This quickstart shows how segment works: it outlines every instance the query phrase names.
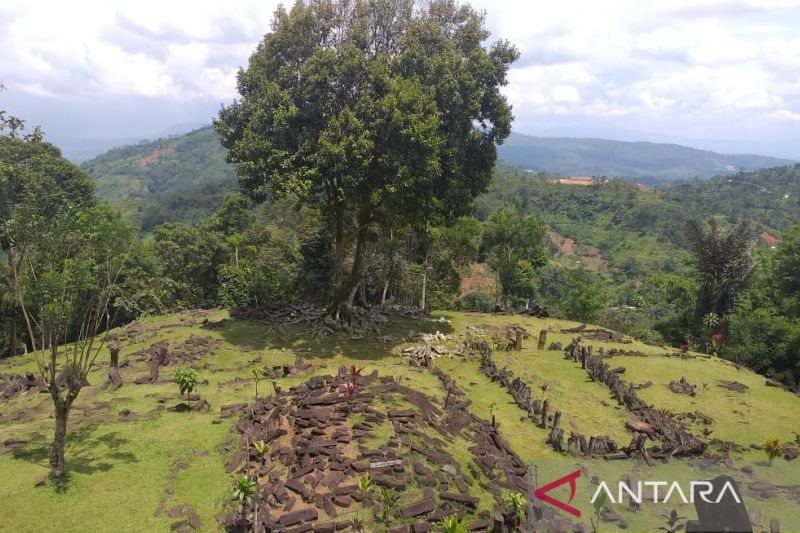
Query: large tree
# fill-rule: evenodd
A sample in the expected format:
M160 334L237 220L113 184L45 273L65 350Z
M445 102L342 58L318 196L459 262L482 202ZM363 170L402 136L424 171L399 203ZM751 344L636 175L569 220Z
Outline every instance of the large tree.
M425 218L437 225L468 213L475 196L487 189L496 159L496 145L510 134L511 109L501 91L510 64L519 56L515 48L504 40L485 47L488 36L483 15L451 0L320 0L295 3L291 10L277 9L272 27L237 78L241 98L222 110L215 124L244 191L256 200L295 192L303 202L319 208L332 235L334 268L329 295L329 313L350 315L354 294L361 280L365 247L371 226L398 226Z
M745 220L732 227L719 217L712 217L704 223L694 220L687 221L686 235L690 250L694 255L700 278L700 282L695 311L695 319L698 324L708 315L712 313L721 319L727 317L733 309L736 297L752 278L756 266L753 255L758 233L753 223Z
M493 213L485 223L482 246L484 252L487 256L487 262L497 276L504 305L508 306L509 298L531 299L536 291L536 269L546 264L548 258L544 244L545 228L533 215L525 215L520 209L504 208Z

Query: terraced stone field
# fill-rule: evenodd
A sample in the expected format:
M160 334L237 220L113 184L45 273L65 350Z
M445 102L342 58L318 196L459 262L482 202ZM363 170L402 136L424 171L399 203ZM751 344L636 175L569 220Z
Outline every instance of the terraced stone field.
M565 358L564 349L579 335L574 322L533 317L445 312L422 318L392 317L384 331L370 338L314 337L302 323L279 326L231 318L227 310L210 310L145 319L113 332L120 349L122 387L112 390L107 378L107 352L102 353L70 416L66 483L47 480L47 459L53 427L51 399L36 387L34 358L26 356L0 362L0 531L39 531L50 529L57 515L59 529L70 531L208 531L233 530L253 521L297 531L324 531L362 523L366 531L436 530L442 517L459 515L477 531L490 529L498 519L513 529L508 500L512 493L529 494L531 476L539 486L580 469L573 506L581 510L580 519L538 501L549 529L590 527L594 512L589 501L598 480L661 479L684 483L729 474L737 481L756 531L769 530L770 519L779 519L782 531L800 531L800 462L779 457L770 465L761 446L768 438L779 438L788 457L797 447L799 397L765 383L765 379L727 361L619 338L600 340L584 330L582 344L611 369L645 403L704 443L704 453L671 458L657 432L644 441L644 454L632 448L631 412L604 383L593 379L577 360ZM697 518L692 504L646 504L634 512L626 502L603 508L599 531L649 531L665 524L663 512L675 509L683 516ZM479 343L491 347L491 362L529 388L528 404L549 402L545 423L519 405L520 392L487 375ZM233 481L245 472L258 479L258 516L231 503ZM195 398L180 397L173 373L181 364L197 368L202 381ZM579 435L606 438L618 447L610 453L577 454L567 448ZM151 357L164 342L167 353L155 379L151 379ZM509 327L525 329L521 350L508 349ZM556 410L565 451L555 452L551 438ZM397 493L386 520L381 495L391 487ZM362 495L354 484L369 471L374 485ZM429 350L433 367L417 366L419 349ZM669 389L682 378L693 387L693 395ZM570 493L564 485L551 494L566 502ZM546 348L536 349L540 331L547 330ZM268 376L258 381L258 400L253 370ZM264 454L254 450L257 441L266 443ZM350 377L352 364L361 372Z

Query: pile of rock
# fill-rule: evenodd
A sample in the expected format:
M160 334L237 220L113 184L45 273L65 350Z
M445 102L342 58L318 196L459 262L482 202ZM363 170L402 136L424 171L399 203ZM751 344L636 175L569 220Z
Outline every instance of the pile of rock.
M169 351L163 363L165 365L172 365L189 363L196 367L194 363L211 354L221 346L222 342L218 339L207 336L198 336L192 335L183 342L179 344Z
M434 359L440 357L446 353L446 349L442 346L438 345L431 346L429 343L421 346L411 346L400 349L400 355L405 358L411 366L428 368L432 368Z
M674 380L669 383L668 387L672 392L676 393L680 393L687 394L690 396L696 396L696 386L688 382L685 377L681 377L680 379L676 381Z
M583 338L591 340L628 344L632 342L630 339L625 339L621 333L614 331L599 328L591 329L585 324L580 325L572 328L567 328L561 329L561 332L567 334L580 333Z
M399 384L391 377L378 378L377 373L353 378L342 369L336 376L318 376L273 397L259 400L237 425L244 442L228 464L229 473L250 475L259 484L250 509L230 509L225 522L229 530L251 529L256 521L259 531L337 531L351 528L353 510L365 500L356 485L357 478L369 471L375 486L391 488L401 493L401 502L394 517L411 524L413 531L432 531L434 523L448 516L474 513L479 500L469 493L480 479L476 464L495 483L481 487L493 494L498 506L506 507L501 494L502 489L526 491L524 463L488 423L474 417L467 410L469 403L450 381L451 396L443 410L427 395ZM470 440L475 463L465 468L448 452L447 444L454 435ZM470 531L488 531L495 522L488 512L470 523ZM375 430L387 424L391 425L393 433L384 444L375 447ZM262 456L254 446L259 440L266 444L267 450ZM377 397L381 400L379 405L396 405L388 410L372 404ZM446 377L437 368L433 371L444 381ZM238 412L242 406L230 407L230 412Z
M0 374L0 398L5 399L10 399L16 395L22 393L36 393L47 390L41 378L28 371L25 375L17 374Z

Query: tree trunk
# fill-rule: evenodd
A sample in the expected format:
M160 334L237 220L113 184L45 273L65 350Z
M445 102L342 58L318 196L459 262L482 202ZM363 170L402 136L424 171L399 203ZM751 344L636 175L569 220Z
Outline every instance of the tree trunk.
M427 267L425 267L423 272L422 291L420 305L421 310L424 311L426 304L426 297L427 275Z
M362 280L359 286L360 286L360 296L362 304L365 307L369 306L368 305L366 289L366 284L364 280Z
M428 275L429 266L428 265L429 255L429 251L426 251L425 259L423 263L423 272L422 287L420 304L420 308L423 312L426 307L426 295Z
M65 454L67 425L69 410L68 406L61 400L55 402L55 434L50 456L50 462L51 476L55 478L59 478L63 476L65 472Z
M382 306L383 306L386 300L388 290L389 286L389 282L388 278L385 282L381 297L380 304Z
M12 303L11 310L11 314L10 318L11 324L11 352L10 354L12 357L17 355L17 349L18 345L16 317L13 304Z
M344 265L345 250L343 230L341 235L337 234L337 240L342 239L341 243L337 242L336 246L337 262L342 261L335 268L338 273L335 277L331 300L328 309L328 314L340 319L350 320L352 316L353 301L359 284L361 280L361 274L367 231L366 223L361 223L356 235L356 245L353 260L353 264L349 275L345 276Z

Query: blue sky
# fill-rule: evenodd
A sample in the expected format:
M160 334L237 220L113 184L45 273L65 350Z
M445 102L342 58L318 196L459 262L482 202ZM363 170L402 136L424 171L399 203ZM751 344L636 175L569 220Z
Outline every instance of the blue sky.
M523 133L675 142L721 151L762 153L800 159L800 22L800 0L535 1L475 0L472 5L487 12L487 23L495 38L505 38L519 46L522 56L511 72L506 93L515 108L515 130ZM0 3L0 82L8 89L0 94L0 107L42 126L51 140L64 146L67 155L99 150L108 146L209 122L221 104L235 99L235 74L267 30L277 1L136 1L67 2L33 1Z

